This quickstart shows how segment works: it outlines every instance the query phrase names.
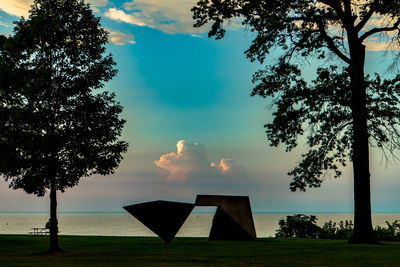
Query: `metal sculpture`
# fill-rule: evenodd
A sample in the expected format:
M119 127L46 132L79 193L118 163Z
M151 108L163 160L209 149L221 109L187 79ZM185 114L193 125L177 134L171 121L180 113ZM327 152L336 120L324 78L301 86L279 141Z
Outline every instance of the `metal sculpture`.
M155 233L167 243L171 242L195 206L217 206L208 240L253 240L257 239L254 225L249 198L248 196L232 196L210 195L197 195L195 204L160 200L142 203L123 207L127 211Z
M185 221L191 212L194 207L194 204L177 202L159 200L157 201L148 202L122 207L126 210L161 238L167 243L170 243Z
M197 195L195 206L218 206L214 216L209 238L209 240L252 240L257 238L252 214L251 210L250 201L248 196L232 196L210 195Z

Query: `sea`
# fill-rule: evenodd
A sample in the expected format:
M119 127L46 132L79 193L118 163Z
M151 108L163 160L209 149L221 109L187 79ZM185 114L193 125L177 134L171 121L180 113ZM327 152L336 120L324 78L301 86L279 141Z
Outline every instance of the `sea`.
M116 213L67 213L59 212L58 217L60 235L79 235L102 236L156 236L153 232L132 216L126 212ZM44 227L49 217L48 213L20 213L0 212L0 234L28 234L33 227ZM177 234L176 237L207 237L209 234L214 214L213 212L192 212L187 219ZM293 213L254 213L253 216L257 237L273 237L279 227L278 222L282 219L289 215L293 215ZM339 223L340 221L353 220L353 213L313 213L318 219L317 224L321 226L326 222L330 221ZM400 220L400 213L374 213L372 216L374 226L386 226L386 221L392 222L396 220Z

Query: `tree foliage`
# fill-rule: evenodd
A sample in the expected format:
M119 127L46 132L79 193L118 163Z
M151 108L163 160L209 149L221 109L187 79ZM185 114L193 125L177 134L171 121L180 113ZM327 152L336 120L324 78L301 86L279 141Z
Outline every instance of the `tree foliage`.
M371 219L370 175L369 170L369 145L380 147L386 157L395 157L394 151L400 147L400 131L398 127L400 111L398 105L400 76L385 81L377 75L372 79L365 74L366 43L381 35L392 44L398 44L400 39L400 1L366 0L283 0L277 1L255 0L200 0L192 10L196 19L195 28L211 23L210 37L223 38L226 32L224 23L238 17L250 32L255 32L255 37L250 46L245 52L249 60L263 63L275 47L282 51L278 61L255 73L252 79L256 86L251 94L271 98L276 109L273 122L265 125L267 136L272 146L285 145L288 152L294 149L300 136L305 135L309 148L308 152L302 155L302 160L289 174L294 177L290 187L293 191L320 186L325 174L333 172L335 178L341 174L340 168L349 160L353 163L354 183L355 215L354 242L374 242ZM301 66L310 59L333 61L335 65L318 69L316 79L310 82L302 78Z
M2 161L0 172L13 189L21 188L28 193L42 196L49 190L51 194L51 208L52 224L56 226L55 207L55 192L65 190L78 184L80 178L96 174L105 175L113 173L118 166L127 147L127 143L119 140L125 121L119 118L123 108L115 99L115 94L103 90L104 84L115 76L114 62L111 54L105 55L105 46L108 41L108 33L100 26L100 19L93 15L89 5L77 0L35 0L28 19L23 18L16 22L13 35L0 37L0 103L1 113L0 144ZM52 234L58 229L54 228Z
M272 99L276 109L273 122L265 125L266 133L271 145L285 144L287 152L296 148L299 135L306 135L310 150L302 156L302 160L289 174L294 177L290 187L294 191L299 189L304 191L307 187L319 187L327 170L333 171L333 176L337 177L341 174L340 167L345 166L348 159L352 160L352 144L353 138L352 125L352 96L350 67L339 67L335 65L317 69L317 79L309 82L302 77L301 66L308 58L331 59L335 57L350 66L355 60L349 50L349 32L357 34L357 41L361 44L374 34L398 31L400 8L400 1L342 1L338 0L324 1L309 0L305 1L253 1L237 0L233 1L201 0L193 9L196 22L195 26L199 27L211 21L213 25L208 35L220 39L225 35L224 22L240 16L243 25L256 35L245 55L252 61L258 60L262 64L273 47L281 47L283 53L276 64L267 65L266 69L256 72L252 78L255 85L252 94ZM396 126L399 122L399 87L400 75L393 79L383 80L377 73L373 80L365 77L364 83L367 88L368 130L371 144L383 149L384 154L387 158L395 156L392 152L399 147L400 133ZM369 24L370 18L379 19L384 22L384 26Z
M2 71L2 114L5 118L4 130L0 134L5 145L12 143L14 148L18 153L18 167L10 172L4 172L6 179L10 179L12 188L22 188L29 193L43 195L50 184L48 180L49 164L56 170L57 182L57 189L62 191L77 184L80 177L96 174L109 175L118 165L127 146L125 142L117 140L125 121L118 118L123 108L115 101L115 95L104 91L94 94L93 90L102 88L116 73L111 55L103 55L108 38L108 33L100 27L99 19L94 17L89 7L77 1L71 0L46 1L38 0L32 8L29 19L23 19L17 22L14 33L3 46L2 56L7 58L1 64L7 71Z
M255 73L253 81L257 83L251 95L258 95L272 98L276 107L273 122L265 125L267 136L272 146L277 146L282 143L286 146L286 150L290 151L298 145L298 135L307 135L306 141L310 149L302 155L303 159L289 174L294 177L290 187L294 191L298 189L305 191L306 187L319 187L326 173L333 170L335 178L341 175L340 167L346 166L347 161L352 158L352 145L353 139L350 80L347 70L332 66L328 68L318 68L317 73L317 78L309 84L301 78L301 71L295 66L272 66L272 70L263 70ZM400 147L400 132L398 128L400 121L400 109L398 105L400 98L400 76L384 80L376 73L374 79L366 77L365 82L367 90L368 130L370 144L375 147L381 148L384 156L387 160L396 158L394 151Z
M286 220L284 219L279 220L279 228L276 232L275 237L291 238L318 238L322 231L320 227L316 225L317 218L313 215L296 214L286 217Z

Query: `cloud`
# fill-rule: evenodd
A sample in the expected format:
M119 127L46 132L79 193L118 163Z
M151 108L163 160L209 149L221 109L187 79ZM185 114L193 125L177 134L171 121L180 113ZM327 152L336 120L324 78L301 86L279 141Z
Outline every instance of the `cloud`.
M176 190L192 194L234 194L238 195L253 194L260 190L259 186L248 174L245 168L236 164L232 159L224 158L215 163L211 163L206 157L204 146L197 143L188 143L181 139L177 144L177 151L161 155L159 159L153 163L165 172L160 174L165 182L165 187L167 191Z
M134 35L132 34L127 34L117 31L110 29L106 29L110 32L109 36L109 40L110 42L121 46L127 44L133 44L137 43L134 41Z
M125 10L140 10L139 14L143 19L147 21L147 24L164 32L169 33L195 33L201 31L193 27L194 21L192 16L191 8L196 5L197 0L172 0L168 1L162 0L135 0L124 4Z
M229 175L234 176L234 175L247 176L247 172L245 168L241 166L236 165L236 164L233 160L228 158L226 159L222 158L218 164L215 163L211 163L210 166L215 168L221 173L225 175Z
M177 144L177 153L173 152L166 154L162 155L159 160L154 161L155 165L167 171L168 173L167 177L167 181L175 181L182 182L186 181L189 174L201 172L201 171L210 169L210 163L206 158L204 152L203 147L197 143L190 144L181 139Z
M191 144L181 139L177 144L177 152L173 152L162 155L159 160L154 161L155 165L165 170L167 175L167 181L172 182L188 182L198 184L202 182L206 182L227 181L221 178L231 177L238 177L241 179L245 179L249 177L245 168L237 165L235 163L232 159L226 158L221 159L218 163L210 163L206 157L204 147L197 143Z
M0 0L0 9L9 14L12 15L20 17L21 16L28 17L29 13L30 7L33 3L33 0ZM87 0L86 2L91 4L91 5L95 11L99 11L95 7L105 6L107 5L109 1L107 0Z
M9 14L16 16L22 16L26 17L28 16L28 12L33 2L32 0L1 0L1 2L0 9Z
M135 25L142 26L146 26L160 30L166 33L174 34L175 33L196 33L205 32L205 28L201 29L193 27L194 21L192 15L191 8L196 5L197 0L172 0L168 1L162 0L136 0L123 4L124 10L114 8L110 8L105 15L110 18L119 21L123 21ZM126 13L127 11L131 13Z
M113 20L120 21L131 24L139 26L146 26L146 23L142 22L141 20L137 18L133 15L129 15L124 12L124 11L116 9L117 8L111 8L107 11L106 11L104 15L109 18Z
M383 51L392 50L397 51L395 50L400 50L400 46L398 41L397 40L393 33L392 35L381 37L380 36L376 37L371 37L365 40L364 44L366 45L366 50L371 51Z
M400 50L400 48L399 44L390 42L379 42L367 41L369 42L365 42L367 52L368 51L379 51L396 50Z
M0 22L0 26L8 27L12 27L10 25L5 23L1 21Z
M95 6L99 7L108 5L109 1L110 0L87 0L86 2L90 3L93 6Z
M110 0L86 0L87 3L90 3L91 7L92 10L96 12L100 12L100 10L96 7L103 7L108 5L109 1Z

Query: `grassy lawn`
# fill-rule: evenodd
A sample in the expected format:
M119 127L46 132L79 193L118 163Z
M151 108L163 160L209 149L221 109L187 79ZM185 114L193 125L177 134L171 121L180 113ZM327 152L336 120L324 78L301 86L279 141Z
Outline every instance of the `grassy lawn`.
M74 266L106 266L111 265L134 266L258 266L400 266L400 242L383 242L378 245L358 245L348 244L342 240L283 239L261 239L253 242L245 241L208 241L204 238L177 238L170 244L164 244L159 238L129 237L98 237L76 236L60 236L60 245L66 252L54 254L48 254L44 253L48 247L48 237L37 237L13 235L0 235L0 266L8 266L12 265L23 266L61 266L65 265Z

